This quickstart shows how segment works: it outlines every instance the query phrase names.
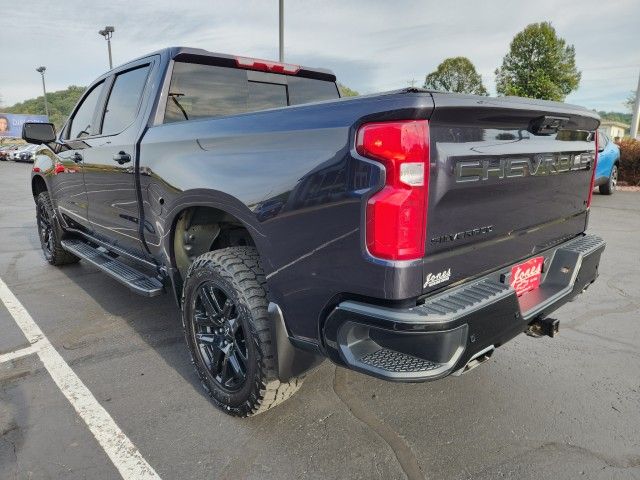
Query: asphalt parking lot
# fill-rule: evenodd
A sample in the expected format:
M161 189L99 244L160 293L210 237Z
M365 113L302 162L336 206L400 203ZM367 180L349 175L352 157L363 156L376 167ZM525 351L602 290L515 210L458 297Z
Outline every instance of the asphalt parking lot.
M164 479L211 478L232 479L352 479L400 478L475 479L640 478L640 241L640 193L619 192L612 197L594 195L590 231L605 238L608 244L600 267L601 277L586 293L557 312L562 332L557 339L520 337L497 351L490 362L462 377L421 384L391 384L326 364L309 376L298 394L277 408L252 419L233 419L217 411L205 396L192 369L173 300L169 295L151 299L139 297L86 263L60 268L50 267L42 257L35 227L35 211L28 183L30 165L1 162L0 167L0 276L70 367L154 469ZM118 479L118 470L37 357L33 354L0 362L0 479ZM0 302L0 356L30 345L8 310Z

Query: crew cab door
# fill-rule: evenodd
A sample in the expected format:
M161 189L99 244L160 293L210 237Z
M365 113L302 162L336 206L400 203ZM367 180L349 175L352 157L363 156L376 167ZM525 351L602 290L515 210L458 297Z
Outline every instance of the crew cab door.
M56 151L57 155L56 161L64 167L50 178L52 197L57 205L58 211L65 224L72 228L78 228L82 230L92 230L88 219L87 198L83 175L83 160L85 152L92 148L94 136L97 132L96 119L99 106L103 101L105 92L105 81L103 80L90 87L78 104L60 135Z
M144 251L139 232L140 216L135 175L136 144L144 123L139 113L147 99L144 95L153 61L147 60L124 66L106 80L104 102L99 114L100 135L92 139L91 149L86 149L83 155L83 167L88 205L88 216L93 232L99 239L142 256Z

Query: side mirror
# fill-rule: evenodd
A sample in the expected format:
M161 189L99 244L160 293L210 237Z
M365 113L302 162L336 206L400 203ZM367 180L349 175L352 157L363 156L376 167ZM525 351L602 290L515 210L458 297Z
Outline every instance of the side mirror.
M54 125L51 123L46 123L26 122L23 124L22 137L26 142L39 145L51 143L56 140L56 133Z

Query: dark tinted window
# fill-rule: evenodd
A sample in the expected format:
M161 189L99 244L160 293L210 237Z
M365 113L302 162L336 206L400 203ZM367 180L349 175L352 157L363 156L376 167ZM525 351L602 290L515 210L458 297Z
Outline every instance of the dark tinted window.
M117 75L108 100L103 120L102 133L104 135L116 134L122 131L134 121L142 95L148 72L149 65L143 67L134 69L121 74Z
M92 124L96 107L104 85L102 81L85 97L78 109L77 109L71 122L68 138L73 139L80 138L91 135L94 133Z
M283 107L287 106L287 88L285 85L250 81L248 84L248 110L253 111L279 107Z
M175 62L165 112L165 123L208 117L215 117L280 107L314 101L339 98L335 83L283 75L264 74L265 81L252 81L248 80L247 70L206 65Z
M246 72L242 70L204 65L176 62L174 65L173 74L169 90L164 122L172 122L207 117L223 116L246 111L247 95L246 88Z
M289 95L289 101L291 105L294 105L319 101L324 100L337 99L339 96L336 84L332 82L306 78L298 77L288 77Z

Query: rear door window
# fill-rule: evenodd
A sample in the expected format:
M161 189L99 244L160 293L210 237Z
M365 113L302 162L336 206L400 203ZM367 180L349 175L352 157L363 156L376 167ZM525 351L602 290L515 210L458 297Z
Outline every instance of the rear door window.
M113 135L121 132L135 120L144 89L149 69L149 64L117 75L109 96L104 115L102 130L102 135Z

